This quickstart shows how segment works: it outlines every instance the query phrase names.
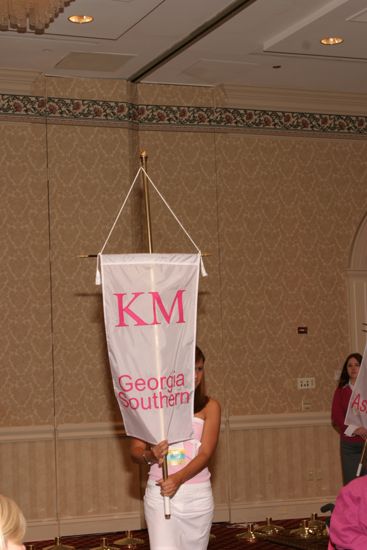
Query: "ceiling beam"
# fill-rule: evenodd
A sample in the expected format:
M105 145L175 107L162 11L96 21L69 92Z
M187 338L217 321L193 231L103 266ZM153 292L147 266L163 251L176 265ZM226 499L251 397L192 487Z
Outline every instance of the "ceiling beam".
M131 75L128 80L134 83L140 82L151 73L159 68L207 35L246 8L252 4L257 0L236 0L226 8L197 28L187 36L147 64L138 71Z

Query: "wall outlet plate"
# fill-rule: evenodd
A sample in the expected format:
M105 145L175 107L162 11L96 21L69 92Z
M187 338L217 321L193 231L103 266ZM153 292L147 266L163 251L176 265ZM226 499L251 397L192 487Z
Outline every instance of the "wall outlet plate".
M315 378L313 377L309 377L307 378L297 378L297 387L299 390L308 389L313 389L316 387Z

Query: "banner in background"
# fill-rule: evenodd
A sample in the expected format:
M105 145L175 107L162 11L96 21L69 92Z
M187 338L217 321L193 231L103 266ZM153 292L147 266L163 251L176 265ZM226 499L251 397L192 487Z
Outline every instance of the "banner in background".
M104 314L108 351L115 395L119 404L127 434L154 444L164 439L171 443L190 439L192 432L197 304L200 254L142 254L108 255L101 254L100 258L101 266Z
M367 344L366 344L361 365L359 371L358 376L354 385L345 419L345 423L348 427L345 433L350 436L356 427L363 427L367 428Z

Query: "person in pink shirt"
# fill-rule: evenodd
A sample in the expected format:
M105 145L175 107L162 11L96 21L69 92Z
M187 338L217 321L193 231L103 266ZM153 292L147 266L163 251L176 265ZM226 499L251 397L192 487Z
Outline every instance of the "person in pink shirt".
M131 438L130 454L135 463L150 464L149 476L144 498L144 510L149 534L150 550L207 550L214 508L208 464L216 449L220 430L221 410L218 401L206 395L204 370L205 358L203 353L197 345L195 361L195 382L193 436L192 440L176 443L170 446L166 440L154 446L135 438ZM162 495L170 498L171 518L166 520L163 513ZM168 478L163 481L161 464L167 454Z
M345 360L339 381L333 397L331 414L333 427L337 430L340 436L340 449L343 479L344 485L355 478L363 449L364 441L367 437L367 430L363 427L356 428L350 437L344 433L347 427L344 422L354 384L357 378L359 370L362 360L362 356L358 353L351 353Z
M329 531L329 550L333 549L340 550L367 550L367 476L356 478L342 488L338 495L335 506L331 516Z

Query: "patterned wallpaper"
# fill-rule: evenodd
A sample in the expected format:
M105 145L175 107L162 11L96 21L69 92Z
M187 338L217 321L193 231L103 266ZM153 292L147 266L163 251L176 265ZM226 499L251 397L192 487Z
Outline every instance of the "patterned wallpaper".
M0 265L1 305L0 328L1 336L0 359L1 376L0 393L0 421L2 425L22 425L30 423L43 424L52 423L54 414L51 315L49 232L45 126L23 122L15 124L4 122L1 126L0 139L1 181L0 222L1 226L0 239L1 260Z
M228 398L232 414L273 413L301 410L302 393L296 389L296 378L313 376L316 380L316 389L306 396L312 403L312 410L328 410L334 383L334 374L348 351L347 297L345 276L349 253L355 232L366 211L367 143L340 140L328 141L315 139L236 136L226 134L217 136L217 144L220 216L222 298L224 342L223 351L228 363ZM308 335L298 335L297 326L308 326Z
M151 152L149 174L192 238L204 254L209 254L203 259L209 276L200 278L198 309L198 343L207 357L207 371L210 393L225 402L225 389L222 384L223 367L221 355L222 339L221 312L218 233L218 212L215 151L215 135L206 133L168 132L147 132L139 131L140 146ZM154 226L154 249L163 252L173 252L177 250L185 252L195 252L194 248L160 200L152 193L151 200L152 220L156 219L160 222Z
M102 247L119 208L121 199L125 195L130 184L128 132L118 129L89 127L51 126L48 131L48 148L50 188L50 226L51 230L54 334L54 358L56 413L59 422L81 422L86 419L97 421L117 419L114 398L112 394L106 352L101 295L100 287L95 285L96 260L79 258L79 254L96 254ZM105 251L131 251L130 205L123 213Z
M139 164L139 150L145 148L149 153L148 172L200 248L211 255L204 260L210 277L201 280L198 319L198 339L207 355L209 392L219 398L229 415L294 412L301 410L300 393L296 389L296 376L316 376L317 386L310 396L313 411L328 410L335 381L334 373L349 350L345 273L353 237L366 211L367 187L366 117L247 110L213 107L214 99L208 89L192 89L192 103L188 99L189 88L162 89L167 103L153 103L162 97L161 87L143 86L140 90L123 84L107 88L105 83L46 78L47 98L40 96L0 95L1 154L4 197L2 204L2 278L4 302L2 368L6 378L0 389L4 410L0 421L2 425L50 424L55 404L57 423L95 422L120 419L110 385L105 345L100 289L94 285L95 260L77 258L80 253L96 253L100 249ZM143 250L145 238L141 220L142 191L137 187L112 238L108 251ZM169 252L178 249L189 252L192 246L152 191L151 195L155 251ZM297 335L297 325L308 325L308 336Z

